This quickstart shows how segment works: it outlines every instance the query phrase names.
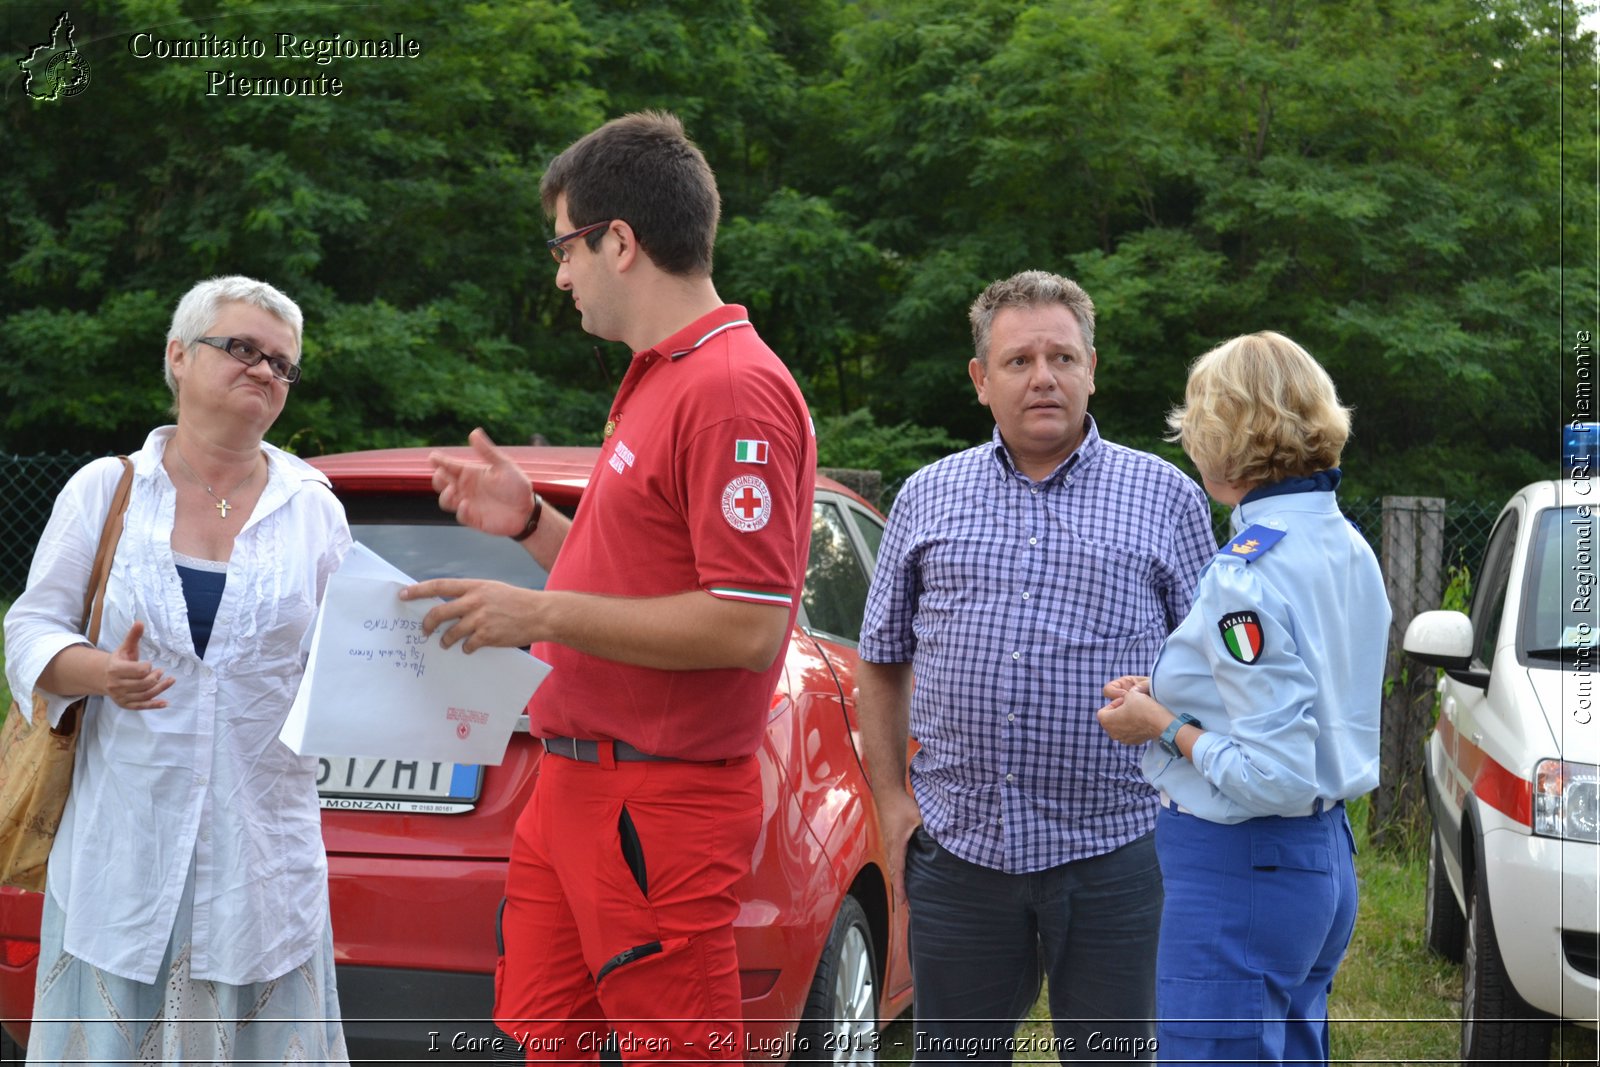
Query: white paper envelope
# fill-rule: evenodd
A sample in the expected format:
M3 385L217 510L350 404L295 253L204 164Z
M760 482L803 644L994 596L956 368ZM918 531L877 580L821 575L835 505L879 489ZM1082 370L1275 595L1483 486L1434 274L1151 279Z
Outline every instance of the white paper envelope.
M350 577L377 579L393 581L405 585L414 584L414 579L363 544L355 542L350 547L337 573Z
M520 649L480 649L469 656L457 647L442 648L437 633L429 640L422 636L421 620L439 600L401 601L397 593L412 580L359 544L329 581L314 630L306 673L279 738L301 755L373 757L490 765L501 763L514 723L550 667Z

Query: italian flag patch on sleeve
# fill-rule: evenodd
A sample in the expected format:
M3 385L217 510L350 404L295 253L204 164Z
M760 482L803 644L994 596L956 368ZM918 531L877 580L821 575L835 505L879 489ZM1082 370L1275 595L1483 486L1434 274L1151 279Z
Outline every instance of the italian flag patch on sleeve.
M736 440L735 445L735 462L767 465L768 461L769 443L764 440Z
M1218 623L1224 645L1232 658L1245 665L1254 664L1260 657L1264 642L1259 618L1253 610L1226 614Z

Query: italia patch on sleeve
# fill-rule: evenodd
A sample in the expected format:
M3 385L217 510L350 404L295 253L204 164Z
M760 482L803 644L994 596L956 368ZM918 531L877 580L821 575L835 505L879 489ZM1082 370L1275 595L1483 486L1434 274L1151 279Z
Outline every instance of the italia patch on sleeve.
M769 443L764 440L741 440L735 441L735 462L766 465L768 463Z
M1264 648L1264 637L1258 615L1253 611L1241 611L1227 614L1218 623L1224 645L1232 658L1243 664L1250 665L1258 661Z

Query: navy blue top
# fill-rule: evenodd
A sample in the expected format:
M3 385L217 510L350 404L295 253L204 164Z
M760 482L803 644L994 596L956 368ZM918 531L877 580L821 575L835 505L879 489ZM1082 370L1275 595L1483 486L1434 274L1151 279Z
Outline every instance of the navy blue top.
M176 569L181 581L187 608L192 640L197 656L204 657L225 585L227 573L219 571L214 572L177 564Z
M1279 481L1258 486L1243 497L1240 503L1244 504L1280 495L1305 492L1336 492L1342 478L1342 471L1338 468L1329 468L1304 477L1292 476Z

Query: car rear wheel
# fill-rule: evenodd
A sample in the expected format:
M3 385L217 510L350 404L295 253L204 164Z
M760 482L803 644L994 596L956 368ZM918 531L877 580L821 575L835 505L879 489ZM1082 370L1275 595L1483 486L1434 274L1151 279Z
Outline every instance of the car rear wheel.
M877 1063L878 982L870 929L863 909L853 897L845 897L826 944L811 987L797 1033L793 1062L848 1064Z
M1505 969L1494 931L1482 867L1468 885L1462 1012L1462 1056L1464 1061L1544 1061L1548 1057L1553 1021L1528 1006L1516 992Z
M1425 926L1427 946L1432 952L1453 962L1462 962L1465 934L1465 920L1450 886L1442 852L1442 846L1436 826L1430 836L1430 847L1426 872L1426 885Z

